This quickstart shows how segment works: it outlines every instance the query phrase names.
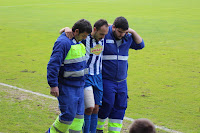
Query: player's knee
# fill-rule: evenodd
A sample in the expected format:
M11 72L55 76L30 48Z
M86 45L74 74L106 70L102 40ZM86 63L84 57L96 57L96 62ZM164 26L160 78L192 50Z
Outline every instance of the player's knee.
M95 108L94 108L92 113L94 114L98 114L99 108L100 107L95 105Z
M85 109L85 114L87 115L91 115L94 109L93 107L88 107L90 108Z
M84 97L85 107L86 109L90 108L94 108L95 102L94 104L94 99L93 88L90 86L84 89Z

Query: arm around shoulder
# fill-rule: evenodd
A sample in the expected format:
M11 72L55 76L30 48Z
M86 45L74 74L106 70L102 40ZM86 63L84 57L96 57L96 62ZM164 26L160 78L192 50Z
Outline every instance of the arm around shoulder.
M59 32L61 35L64 31L66 35L69 39L72 39L74 36L71 28L67 27L63 28L59 31Z

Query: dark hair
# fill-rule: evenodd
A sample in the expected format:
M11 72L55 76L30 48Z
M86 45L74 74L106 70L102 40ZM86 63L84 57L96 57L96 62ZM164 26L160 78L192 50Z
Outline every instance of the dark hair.
M113 24L116 28L120 28L124 30L128 30L129 26L127 19L121 16L119 18L118 16L115 20Z
M79 33L84 33L85 32L90 34L92 31L92 27L89 21L85 19L81 19L79 20L73 25L72 30L74 33L76 29L79 29Z
M156 133L155 127L151 121L147 119L138 119L134 121L131 125L130 130L129 128L129 133Z
M108 22L107 21L103 19L99 19L99 20L95 22L94 27L96 27L97 31L98 30L104 25L108 27Z

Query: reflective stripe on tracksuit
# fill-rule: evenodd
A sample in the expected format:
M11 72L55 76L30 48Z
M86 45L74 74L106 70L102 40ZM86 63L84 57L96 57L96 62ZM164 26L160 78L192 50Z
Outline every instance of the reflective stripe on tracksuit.
M115 119L108 119L108 132L111 133L120 133L122 126L122 124L123 120ZM98 118L98 124L97 129L100 130L104 130L104 125L107 119L102 119Z
M58 116L57 118L53 124L50 128L51 129L47 132L52 133L65 133L69 128L72 122L73 121L64 121L60 120L60 119Z
M84 119L82 118L85 116L81 115L76 115L76 116L73 121L64 121L59 119L59 118L58 116L56 120L53 124L50 129L49 133L66 133L67 131L68 129L69 131L69 133L80 133L82 129L82 124L79 123L83 123Z
M70 133L80 133L81 132L84 121L84 115L76 115L76 116L73 121L70 127L69 132Z

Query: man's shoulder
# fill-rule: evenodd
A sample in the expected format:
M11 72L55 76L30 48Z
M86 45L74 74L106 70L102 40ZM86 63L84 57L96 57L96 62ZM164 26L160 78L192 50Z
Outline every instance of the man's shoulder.
M70 40L66 35L65 33L62 33L58 38L57 40L64 40L62 41Z
M66 48L70 48L72 44L72 41L68 38L65 36L64 36L61 34L57 39L55 43L57 45L59 45L59 47Z

